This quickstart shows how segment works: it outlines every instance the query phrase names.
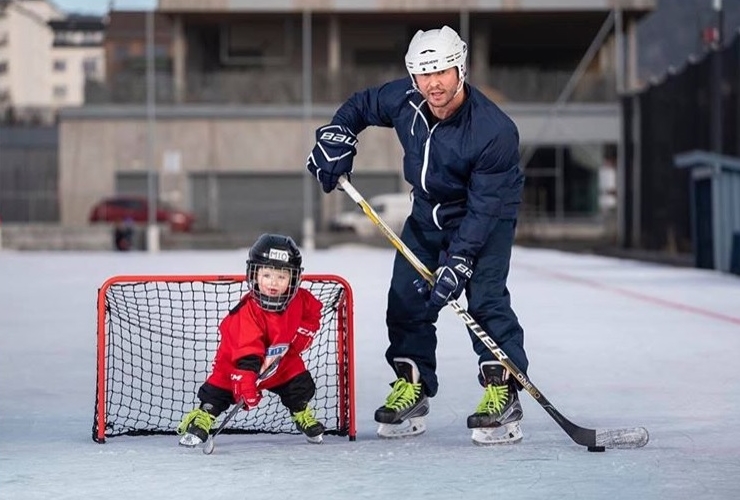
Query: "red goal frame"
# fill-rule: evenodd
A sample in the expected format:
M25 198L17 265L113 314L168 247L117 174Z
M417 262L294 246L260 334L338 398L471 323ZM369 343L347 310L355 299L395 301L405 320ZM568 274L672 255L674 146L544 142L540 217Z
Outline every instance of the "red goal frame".
M111 286L121 283L160 281L179 283L199 281L204 282L242 282L246 279L244 274L220 274L216 275L120 275L109 278L100 287L97 294L97 316L96 387L95 420L93 430L93 440L98 443L105 443L107 419L106 406L107 402L106 381L107 360L106 343L107 336L106 319L106 295ZM341 276L330 274L303 274L302 282L324 281L335 282L343 288L344 292L340 302L342 306L337 309L338 322L346 327L341 335L336 335L338 364L347 366L346 370L340 370L338 376L340 378L338 399L341 428L347 429L347 437L353 442L356 438L355 388L354 371L354 317L353 308L354 302L352 289L349 283Z

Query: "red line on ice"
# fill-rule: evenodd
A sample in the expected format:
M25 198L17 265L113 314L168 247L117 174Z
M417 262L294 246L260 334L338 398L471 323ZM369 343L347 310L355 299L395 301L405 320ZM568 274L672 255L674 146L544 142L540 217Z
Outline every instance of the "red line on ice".
M542 268L534 266L524 265L518 263L513 267L522 267L534 272L546 275L561 280L580 284L594 288L609 291L621 295L646 302L666 307L707 317L718 320L740 325L740 318L731 316L697 307L667 300L636 292L606 285L595 281L559 272L546 270Z

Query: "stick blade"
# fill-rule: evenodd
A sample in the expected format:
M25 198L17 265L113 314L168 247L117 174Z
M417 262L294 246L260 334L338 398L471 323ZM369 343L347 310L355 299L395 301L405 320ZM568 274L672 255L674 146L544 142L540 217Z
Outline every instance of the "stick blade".
M215 445L214 441L213 436L209 436L204 444L203 448L202 450L204 454L209 455L213 453Z
M645 447L649 440L649 434L646 428L642 427L633 427L635 428L612 429L604 429L596 430L595 443L596 446L603 446L606 448L629 449Z

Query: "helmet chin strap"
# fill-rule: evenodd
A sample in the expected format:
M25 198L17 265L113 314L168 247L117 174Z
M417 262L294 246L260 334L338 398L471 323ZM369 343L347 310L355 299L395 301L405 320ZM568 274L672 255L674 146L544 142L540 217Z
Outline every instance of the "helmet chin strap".
M463 88L464 84L464 80L463 78L459 78L459 82L455 93L453 96L453 99L460 93Z
M463 89L465 78L465 70L458 66L457 69L458 76L458 80L459 80L457 89L453 97L453 98Z

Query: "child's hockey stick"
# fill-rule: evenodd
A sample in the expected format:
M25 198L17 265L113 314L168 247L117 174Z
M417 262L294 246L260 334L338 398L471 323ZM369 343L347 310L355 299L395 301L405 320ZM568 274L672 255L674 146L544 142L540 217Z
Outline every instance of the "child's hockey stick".
M590 429L581 427L568 420L550 403L521 370L516 367L506 354L472 317L456 300L450 300L448 304L458 316L462 318L466 325L486 346L516 379L527 392L533 397L570 437L577 444L588 447L592 451L602 451L602 448L637 448L645 446L649 439L648 431L643 427L616 429ZM412 252L345 177L340 177L339 186L355 201L365 214L381 231L427 282L434 285L434 275Z
M240 398L229 412L224 418L222 422L213 434L209 434L203 448L203 453L209 455L214 451L215 444L214 439L236 415L239 411L245 407L244 399ZM263 364L265 367L260 373L257 379L257 386L267 376L275 371L280 361L292 344L292 341L287 347L276 353L270 353L269 351Z
M210 455L214 451L215 445L214 438L221 433L221 432L226 426L244 406L244 401L242 397L229 412L224 418L222 422L213 434L210 434L207 439L202 450L204 454Z

